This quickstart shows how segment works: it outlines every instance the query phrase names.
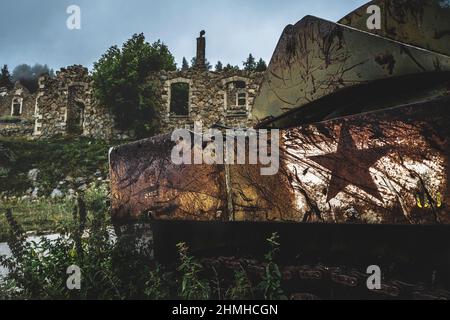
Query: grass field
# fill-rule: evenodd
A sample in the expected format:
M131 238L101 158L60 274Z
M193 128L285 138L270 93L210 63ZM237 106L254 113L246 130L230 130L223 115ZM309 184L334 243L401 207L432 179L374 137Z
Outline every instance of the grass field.
M39 140L33 140L2 138L0 140L0 194L20 196L33 187L31 182L28 178L28 172L32 169L39 169L38 183L40 191L44 194L50 194L53 189L59 185L57 183L68 176L74 177L87 177L92 176L95 172L100 171L102 176L106 177L108 172L108 151L110 147L119 143L83 138L76 138L72 139L66 138Z
M96 172L100 172L102 177L108 177L108 151L110 147L119 143L83 138L60 138L34 141L24 139L0 138L0 241L4 241L9 233L4 213L6 209L11 208L15 217L25 232L30 231L41 233L56 232L71 222L73 209L76 199L71 199L67 197L56 199L50 199L49 195L59 182L69 176L74 178L79 177L92 177ZM22 198L25 193L37 185L38 185L40 197L36 199ZM33 183L28 177L28 172L32 169L39 169L37 181Z
M75 205L75 200L63 199L53 200L42 198L33 201L16 199L17 200L3 200L0 204L0 208L1 212L0 217L0 242L6 241L9 233L9 227L5 215L5 210L11 208L13 211L14 217L25 232L32 231L38 234L56 233L73 221L72 212Z

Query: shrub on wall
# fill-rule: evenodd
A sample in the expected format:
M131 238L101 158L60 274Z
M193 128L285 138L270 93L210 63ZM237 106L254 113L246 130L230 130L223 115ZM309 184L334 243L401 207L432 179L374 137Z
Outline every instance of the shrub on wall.
M143 34L134 34L132 38L125 42L121 49L113 45L94 65L94 70L93 74L96 98L104 105L110 109L115 117L117 128L124 131L133 130L139 138L154 134L158 129L159 123L158 119L159 99L156 93L156 88L148 79L149 75L162 70L171 71L176 69L175 59L166 45L159 41L152 44L146 42Z

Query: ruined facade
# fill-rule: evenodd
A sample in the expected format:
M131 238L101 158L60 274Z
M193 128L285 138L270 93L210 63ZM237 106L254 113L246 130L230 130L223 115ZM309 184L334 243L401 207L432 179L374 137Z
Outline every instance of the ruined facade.
M160 114L163 133L179 128L193 128L194 124L202 124L203 128L209 128L216 124L228 127L243 128L251 126L255 120L252 116L252 108L256 94L262 81L262 74L243 71L219 72L202 71L193 69L185 71L163 72L158 75L162 108Z
M241 70L221 71L208 71L205 58L206 42L204 36L206 32L202 31L197 39L197 53L194 65L189 70L169 72L161 72L155 77L159 87L162 107L160 113L162 128L162 132L168 132L174 129L185 128L193 129L194 124L200 124L206 129L218 124L225 127L240 128L251 127L256 121L252 114L254 101L263 79L263 72L250 72Z
M4 91L0 93L0 117L16 117L24 119L32 120L34 113L34 95L30 93L28 89L19 82L16 82L14 88L10 91Z
M26 136L36 138L46 138L56 136L82 136L106 139L117 139L133 137L133 132L120 132L115 129L114 119L108 108L99 104L93 94L93 82L87 68L76 65L59 70L54 78L43 76L39 79L38 93L32 94L18 82L13 90L0 93L0 115L16 118L13 125L8 117L8 132L3 132L7 127L0 120L0 136ZM253 125L256 121L252 114L254 101L263 79L263 73L239 70L221 71L209 71L206 66L204 30L197 40L197 54L195 64L188 70L167 72L163 71L150 76L148 80L156 88L160 106L161 133L166 133L179 128L193 128L195 124L201 124L204 129L217 125L235 128L245 128Z
M92 81L87 69L81 66L75 65L58 71L54 79L47 75L40 77L38 91L31 94L28 89L17 81L13 90L9 91L5 89L0 89L0 136L16 136L34 138L44 138L67 135L76 136L84 136L98 138L113 138L115 134L113 118L106 108L100 106L94 102L93 95Z
M114 125L113 118L106 108L101 106L94 101L92 81L87 69L81 66L72 66L57 72L55 78L51 78L47 76L40 78L39 85L39 89L36 99L35 125L33 135L36 137L46 137L60 135L78 135L99 138L109 138L113 137Z
M0 89L0 136L24 136L31 135L33 131L33 123L35 107L35 95L31 94L28 89L19 82L16 82L13 89L9 91L5 89Z

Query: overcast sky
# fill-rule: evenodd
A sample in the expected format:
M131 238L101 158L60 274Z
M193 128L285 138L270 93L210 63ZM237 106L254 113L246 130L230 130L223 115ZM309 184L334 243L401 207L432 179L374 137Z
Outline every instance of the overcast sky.
M55 69L74 64L80 64L90 67L112 44L120 45L134 33L144 33L149 43L160 39L169 46L179 66L184 55L189 60L195 55L195 40L200 30L205 29L207 40L207 58L214 65L218 60L240 66L247 55L251 53L268 61L285 26L296 22L306 15L312 15L335 21L368 1L364 0L197 0L0 0L0 65L8 64L11 71L17 64L24 63L32 64L37 63L46 64ZM66 21L69 16L66 12L68 5L78 5L81 9L81 30L69 30L66 25Z

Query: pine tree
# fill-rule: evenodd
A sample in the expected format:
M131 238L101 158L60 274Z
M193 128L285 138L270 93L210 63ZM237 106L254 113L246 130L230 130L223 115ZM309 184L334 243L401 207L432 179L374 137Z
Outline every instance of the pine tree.
M218 71L223 71L223 65L221 61L218 61L215 67L215 70Z
M212 68L212 66L210 62L206 59L205 60L205 65L207 70L211 70ZM193 68L196 64L196 60L197 61L196 57L193 57L191 60L191 65Z
M0 79L0 88L2 87L6 87L7 89L11 89L13 88L13 84L10 73L9 74L8 66L5 64L1 70Z
M184 71L188 70L190 67L188 62L184 56L182 62L182 66L181 70Z
M255 71L256 67L256 63L255 59L252 54L249 54L249 56L246 61L243 62L244 70L249 71Z
M238 71L239 69L239 67L237 66L232 66L232 65L228 63L223 69L223 71L227 71L225 72L232 71Z
M255 71L259 72L263 72L267 70L267 65L265 61L261 58L260 59L257 63L255 69Z

